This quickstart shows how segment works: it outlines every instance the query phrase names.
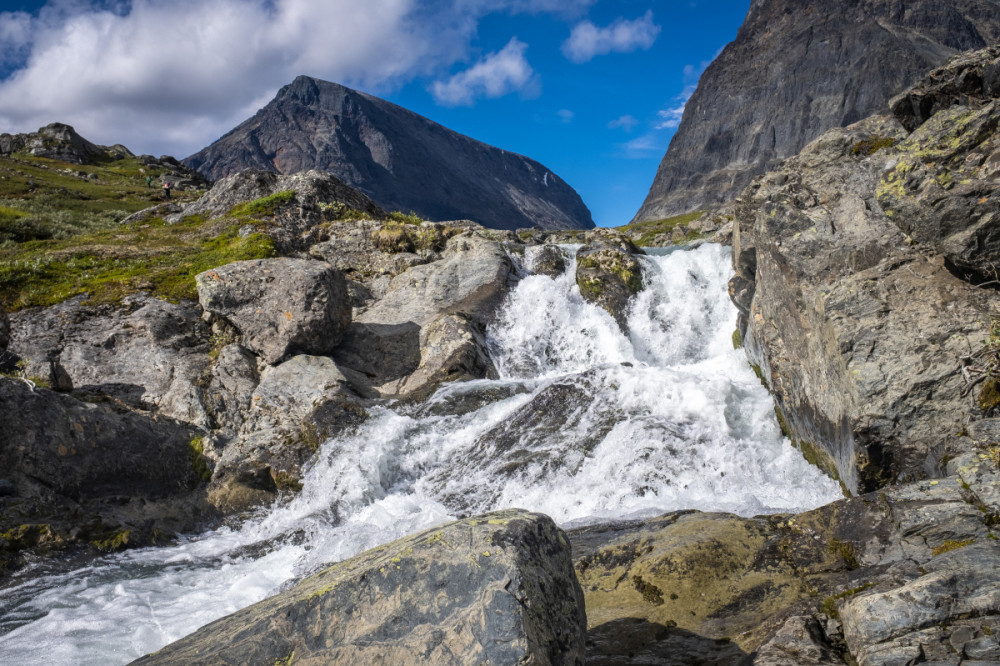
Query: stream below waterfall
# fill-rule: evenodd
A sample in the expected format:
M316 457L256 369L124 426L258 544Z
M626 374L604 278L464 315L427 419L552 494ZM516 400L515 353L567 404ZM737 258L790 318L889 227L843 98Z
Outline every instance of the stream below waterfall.
M302 492L236 527L183 538L177 545L128 551L94 560L79 568L39 563L17 573L0 588L0 664L124 664L179 638L209 622L269 596L319 568L390 540L455 518L512 506L546 513L564 527L683 509L731 512L745 516L810 509L842 497L839 486L807 463L780 433L768 394L731 340L737 314L727 295L729 248L708 244L645 258L647 287L634 301L626 337L608 313L582 300L574 281L574 264L559 278L526 274L510 295L489 334L490 351L501 378L446 385L421 405L383 405L370 408L370 418L355 432L325 441L306 473Z

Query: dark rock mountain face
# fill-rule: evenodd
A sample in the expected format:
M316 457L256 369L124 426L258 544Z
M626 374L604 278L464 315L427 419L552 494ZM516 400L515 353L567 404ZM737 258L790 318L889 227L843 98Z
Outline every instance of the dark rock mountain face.
M411 211L429 220L471 219L491 228L510 229L536 226L552 229L594 228L592 217L576 191L539 162L485 144L452 131L402 107L337 84L301 76L280 90L276 97L257 114L208 147L183 161L215 181L250 167L288 174L311 169L331 172L347 184L363 192L387 210Z
M774 167L781 160L798 153L808 142L831 127L846 126L882 109L891 97L899 93L956 52L981 47L1000 39L1000 2L992 0L753 0L737 37L706 70L687 106L680 126L661 163L647 198L633 221L659 219L731 200L757 175Z

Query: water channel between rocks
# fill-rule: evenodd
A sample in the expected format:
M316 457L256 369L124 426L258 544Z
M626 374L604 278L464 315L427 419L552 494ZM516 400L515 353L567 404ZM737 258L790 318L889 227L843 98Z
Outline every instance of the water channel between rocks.
M841 497L838 485L807 464L780 433L768 394L732 342L736 313L728 298L729 250L710 244L646 257L647 287L634 301L626 337L607 313L583 301L573 279L574 266L557 279L527 274L513 291L490 332L491 351L502 378L447 385L425 403L414 406L378 406L359 431L325 442L307 473L302 493L234 529L224 528L182 540L176 546L129 551L96 560L77 570L46 573L38 567L19 573L0 592L0 664L121 664L157 649L215 619L267 597L323 565L455 517L515 506L548 514L564 527L681 509L727 511L746 516L809 509Z

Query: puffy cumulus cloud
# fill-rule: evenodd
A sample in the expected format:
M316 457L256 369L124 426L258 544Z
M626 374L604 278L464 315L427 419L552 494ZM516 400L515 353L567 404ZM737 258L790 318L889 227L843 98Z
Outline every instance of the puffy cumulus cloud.
M458 73L446 80L433 83L430 90L437 103L447 106L471 106L478 97L497 98L513 92L520 92L525 95L537 94L539 85L537 76L525 57L527 45L515 37L499 52L489 54L483 59L468 69Z
M570 36L562 45L563 54L574 63L582 63L590 60L597 55L607 54L613 52L628 52L640 49L648 49L653 45L661 30L660 26L653 23L653 14L651 10L643 16L630 21L620 17L607 27L600 28L589 21L584 21L576 25L572 30Z
M624 115L609 122L608 127L612 129L621 128L628 132L630 132L637 125L639 121L631 115Z
M52 121L70 122L83 136L101 143L124 143L135 150L186 155L206 145L256 111L296 75L305 74L376 92L389 90L419 76L431 76L466 57L480 18L491 12L551 12L574 17L595 0L365 0L174 0L50 0L37 14L0 11L0 131L31 131ZM532 74L523 57L523 44L515 41L502 51L503 57L449 83L452 96L459 94L462 82L488 96L505 87L525 88Z

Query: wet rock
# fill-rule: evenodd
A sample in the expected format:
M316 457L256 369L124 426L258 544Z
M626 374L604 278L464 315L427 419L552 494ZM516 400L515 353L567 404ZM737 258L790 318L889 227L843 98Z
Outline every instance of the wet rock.
M331 358L299 354L277 366L265 369L247 401L249 406L242 414L243 422L236 438L225 446L216 465L209 497L212 504L226 511L238 511L272 500L278 490L299 490L303 466L316 452L323 441L349 427L355 427L367 416L362 405L348 388L346 378ZM243 391L248 385L245 375L239 379Z
M343 275L324 262L295 259L264 259L236 262L199 274L196 279L200 303L206 311L222 317L241 333L243 345L261 356L268 364L275 365L288 355L297 353L322 354L331 352L340 341L351 319L351 308Z
M111 397L126 404L204 427L209 424L199 379L210 363L208 355L210 334L196 307L189 303L175 304L145 296L131 296L117 306L85 306L85 297L78 297L48 308L34 308L17 312L12 317L12 337L10 350L26 361L26 375L39 378L52 387L62 390L75 390L83 394Z
M627 316L632 297L643 289L642 266L634 256L642 251L623 238L615 242L598 240L581 247L577 252L576 280L583 298L601 307L610 313L623 331L627 330Z
M447 524L369 551L311 576L291 589L213 623L135 664L277 663L291 658L319 663L464 664L473 663L563 665L583 665L585 616L581 592L572 570L567 540L549 518L513 509Z
M213 430L219 430L229 433L236 433L244 423L251 406L251 396L259 381L256 357L239 344L232 343L224 346L218 351L218 355L211 367L209 382L205 394L205 404L212 421L211 425Z
M403 397L425 396L443 381L489 376L495 371L485 350L484 330L513 280L513 267L501 244L471 230L449 239L440 260L410 268L393 279L386 295L358 316L335 353L338 364L352 373L352 383L362 391L374 391L376 395Z
M555 245L545 244L530 254L528 265L529 270L537 274L555 278L561 275L565 272L567 265L566 257L561 249Z

